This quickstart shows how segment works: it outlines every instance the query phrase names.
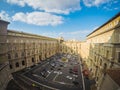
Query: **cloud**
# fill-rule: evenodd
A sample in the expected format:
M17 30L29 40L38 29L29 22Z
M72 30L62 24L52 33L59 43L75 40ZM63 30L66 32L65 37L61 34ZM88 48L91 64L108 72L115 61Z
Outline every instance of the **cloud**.
M99 5L107 3L111 1L112 0L83 0L84 4L89 7L94 6L99 6Z
M109 11L116 10L120 9L119 5L120 7L120 1L118 0L109 0L112 2L110 2L102 8Z
M60 24L62 24L64 20L63 17L59 16L44 12L36 12L26 13L20 12L18 13L17 13L12 17L13 21L19 21L24 22L28 24L32 24L42 26L52 25L53 26Z
M7 2L11 4L15 4L23 7L26 5L27 5L35 9L40 10L44 10L46 12L50 12L60 14L69 14L71 12L78 10L80 10L80 0L7 0Z
M22 7L25 6L25 1L23 0L7 0L8 3L12 4L16 4L22 6Z
M11 19L8 14L4 11L1 11L0 14L0 18L3 20L10 21Z

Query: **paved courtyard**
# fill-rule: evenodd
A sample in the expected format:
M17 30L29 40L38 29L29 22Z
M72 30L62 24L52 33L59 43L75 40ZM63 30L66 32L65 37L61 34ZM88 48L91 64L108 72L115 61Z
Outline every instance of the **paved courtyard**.
M18 72L13 76L16 76L18 78L19 75L19 81L21 78L23 82L28 84L33 87L37 87L37 90L45 89L48 90L53 90L51 89L58 90L84 90L84 85L83 80L84 82L81 72L81 68L80 64L81 65L77 56L78 55L62 54L59 54L55 55L49 58L45 61L44 61L41 63L31 67L32 68L27 68Z

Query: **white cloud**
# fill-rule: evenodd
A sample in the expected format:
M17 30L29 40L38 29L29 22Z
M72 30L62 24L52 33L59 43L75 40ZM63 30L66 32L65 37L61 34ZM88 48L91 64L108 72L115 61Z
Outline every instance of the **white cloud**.
M10 21L11 19L8 14L4 11L1 11L0 14L0 18L3 20Z
M107 3L112 0L83 0L84 4L89 7L94 6L98 6L102 4Z
M54 26L60 24L64 23L63 22L63 17L59 16L44 12L34 12L28 13L18 12L20 13L16 13L12 18L13 18L13 21L19 21L24 22L28 24L32 24L42 26L50 25Z
M23 6L27 5L35 9L40 10L44 10L45 12L49 12L61 14L69 14L71 12L78 10L80 10L80 0L7 0L7 2L11 4L15 4L19 5L23 7Z
M22 6L22 7L25 6L25 0L7 0L8 3L12 4L16 4Z

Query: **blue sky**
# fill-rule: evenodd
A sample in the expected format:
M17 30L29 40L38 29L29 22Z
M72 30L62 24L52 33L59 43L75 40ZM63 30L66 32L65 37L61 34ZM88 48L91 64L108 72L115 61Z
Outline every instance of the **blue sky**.
M85 36L103 24L119 12L120 12L120 0L0 0L0 17L4 20L9 21L10 23L8 27L11 30L21 31L31 33L37 34L50 37L57 38L62 36L65 40L70 40L72 39L81 40L85 39Z

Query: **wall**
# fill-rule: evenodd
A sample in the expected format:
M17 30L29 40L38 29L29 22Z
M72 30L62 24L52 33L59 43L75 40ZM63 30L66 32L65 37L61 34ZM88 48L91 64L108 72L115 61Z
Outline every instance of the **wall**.
M120 89L120 85L119 87L111 78L108 74L104 77L104 80L102 84L102 86L100 90L116 90Z

